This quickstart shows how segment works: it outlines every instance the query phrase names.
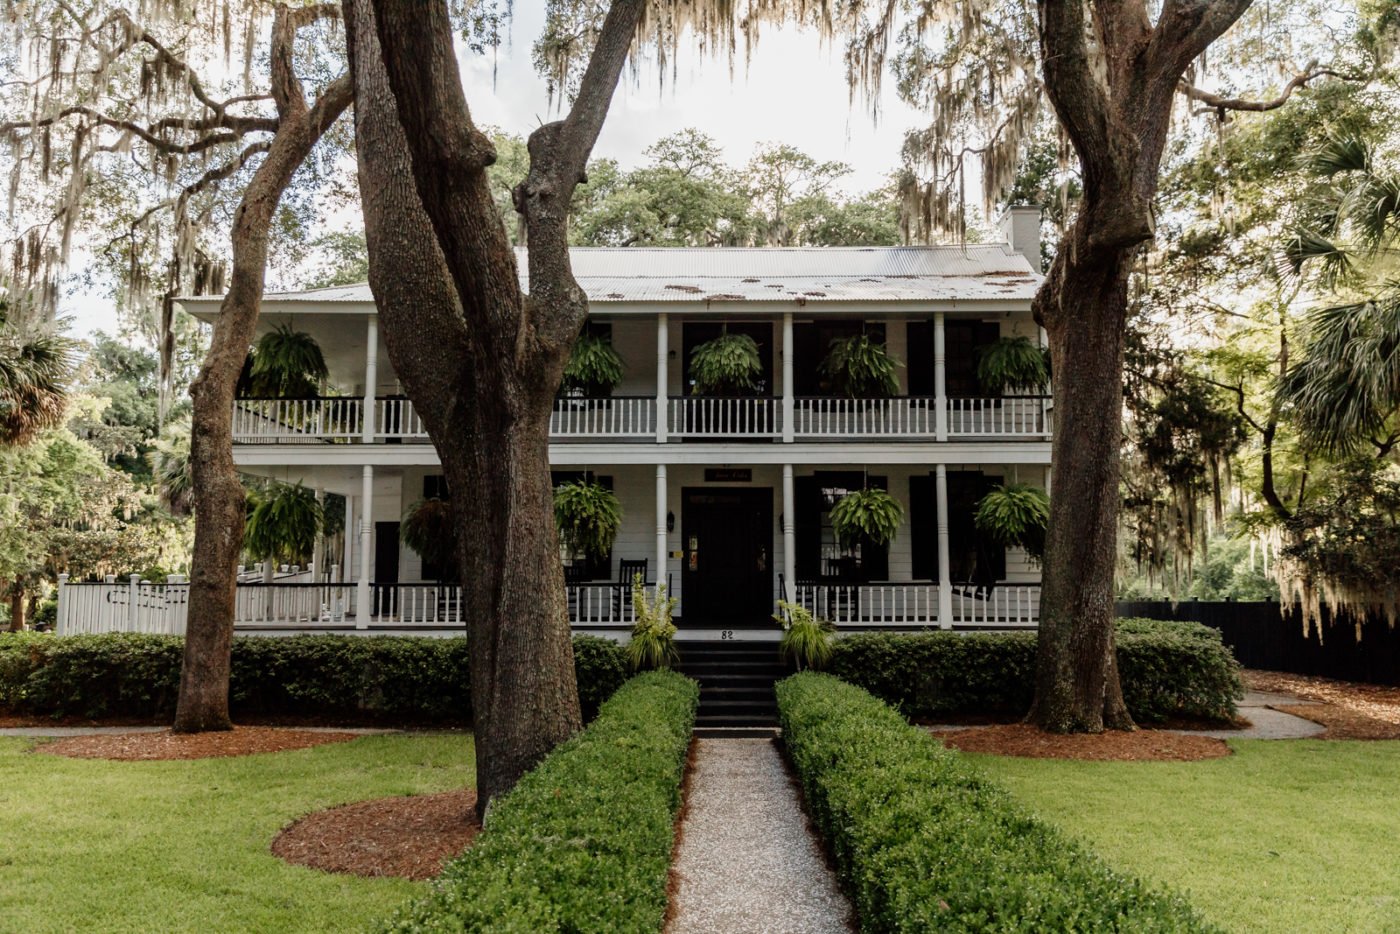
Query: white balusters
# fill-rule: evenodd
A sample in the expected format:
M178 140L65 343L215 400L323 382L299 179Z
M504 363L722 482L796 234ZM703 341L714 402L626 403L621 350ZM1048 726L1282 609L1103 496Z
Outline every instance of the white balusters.
M557 438L654 438L656 433L656 399L649 397L620 397L588 398L563 397L556 399L550 425L551 435Z
M774 437L780 434L779 413L779 400L772 397L679 396L670 398L670 435L689 437Z
M949 436L1049 437L1047 398L1038 396L992 398L949 398Z

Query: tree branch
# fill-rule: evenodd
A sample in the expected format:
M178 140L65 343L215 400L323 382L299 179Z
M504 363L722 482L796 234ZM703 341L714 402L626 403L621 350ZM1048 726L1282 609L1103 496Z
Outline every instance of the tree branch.
M1195 113L1202 114L1219 111L1223 117L1223 111L1264 112L1280 108L1290 99L1294 92L1307 86L1309 82L1321 77L1334 77L1350 81L1358 80L1357 76L1344 74L1333 69L1319 67L1315 59L1292 78L1275 98L1259 101L1225 97L1193 86L1183 78L1179 86L1180 92L1190 100L1207 105Z

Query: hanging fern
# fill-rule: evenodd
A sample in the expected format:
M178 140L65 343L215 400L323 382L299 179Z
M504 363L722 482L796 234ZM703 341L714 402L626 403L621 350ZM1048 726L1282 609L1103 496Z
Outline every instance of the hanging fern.
M259 339L251 356L251 365L248 369L248 383L253 395L280 398L302 398L318 396L328 376L328 368L319 344L309 333L292 330L291 325L279 325Z
M451 568L456 559L457 537L456 527L450 503L446 500L434 496L413 502L400 524L400 540L420 556L427 563L443 569Z
M696 347L691 351L690 371L694 384L693 395L733 395L753 392L763 371L757 342L749 335L731 334L726 331L719 336Z
M1030 484L1010 484L996 487L979 501L974 519L977 529L1003 548L1020 547L1038 561L1043 557L1050 508L1048 495L1044 489Z
M277 563L305 564L313 555L316 539L323 527L323 509L312 490L300 484L274 483L249 494L250 509L245 527L244 547L255 560L273 559Z
M885 398L898 394L897 362L889 353L884 343L875 341L865 334L832 340L827 355L819 366L820 372L832 380L839 394L852 398Z
M977 377L983 391L995 397L1010 392L1030 392L1043 391L1050 379L1049 361L1047 352L1025 337L1002 338L978 350Z
M563 374L563 387L592 397L608 395L623 379L623 364L620 356L609 341L585 330L575 344Z
M883 545L893 540L903 519L904 511L899 501L886 490L875 488L866 488L846 495L832 508L830 516L833 529L843 548L849 551L864 543Z
M583 554L598 561L605 558L612 548L620 526L621 510L616 494L599 483L582 480L562 484L555 488L553 499L555 520L562 546L571 554Z

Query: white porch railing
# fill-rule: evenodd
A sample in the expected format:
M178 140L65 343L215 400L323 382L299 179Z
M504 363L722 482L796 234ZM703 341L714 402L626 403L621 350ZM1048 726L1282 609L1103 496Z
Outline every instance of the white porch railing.
M357 615L357 584L352 582L311 584L239 583L235 603L235 631L342 631L352 629L439 628L463 628L465 621L460 586L429 583L372 585L370 612L362 618ZM60 580L56 632L60 635L135 632L184 635L188 616L189 584L153 584L139 580L69 583L64 576ZM630 585L601 582L569 584L567 588L571 624L578 627L629 626L635 622Z
M954 625L989 627L1034 627L1038 625L1041 589L1039 584L999 584L989 587L978 587L970 585L953 585L952 612Z
M855 399L840 397L801 397L794 401L794 435L800 438L845 438L932 437L936 431L936 400L930 397L897 397L878 399Z
M1047 437L1050 433L1050 396L1011 396L995 398L948 398L948 433L950 437Z
M793 403L793 437L800 439L932 439L937 433L937 400L931 397L896 397L881 399L853 399L837 397L799 397ZM343 443L363 440L364 402L357 397L307 399L237 399L233 413L233 437L237 443ZM782 431L782 399L775 397L674 396L665 407L669 435L679 438L776 438ZM550 423L551 436L558 440L616 439L653 440L657 427L657 401L654 397L617 396L593 399L562 397L556 400ZM1051 399L1045 395L992 398L948 398L948 438L1048 438L1051 430ZM372 406L374 441L428 441L426 430L409 398L381 397Z
M550 423L551 436L562 439L583 438L654 438L656 433L656 399L652 397L617 396L600 398L583 398L563 397L556 399Z
M428 437L426 429L415 411L412 401L404 397L382 397L375 400L375 411L374 434L377 441L392 439L413 439L426 441Z
M668 432L677 437L742 437L753 438L778 436L781 430L780 415L781 400L770 397L672 396L670 400Z
M261 443L277 442L292 443L311 441L342 442L358 439L361 433L363 400L351 397L330 397L310 399L239 399L235 401L233 415L233 436L237 441Z
M797 601L818 617L829 620L841 628L879 627L891 626L932 627L938 625L938 585L929 583L845 584L816 582L797 584Z
M845 629L903 627L940 627L938 612L939 585L931 582L859 583L798 582L796 589L797 602L815 614ZM952 626L999 628L1036 627L1039 616L1040 585L1036 584L999 584L994 586L952 585Z

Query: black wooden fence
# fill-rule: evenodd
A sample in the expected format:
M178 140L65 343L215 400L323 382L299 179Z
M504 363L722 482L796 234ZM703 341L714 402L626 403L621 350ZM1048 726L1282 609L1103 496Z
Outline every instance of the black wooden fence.
M1383 616L1371 616L1362 623L1359 638L1354 618L1348 616L1336 620L1325 607L1320 628L1314 625L1305 637L1301 614L1294 609L1283 615L1277 602L1220 602L1186 601L1175 604L1163 601L1119 602L1118 616L1194 621L1216 628L1245 667L1388 685L1400 685L1400 627L1392 628Z

